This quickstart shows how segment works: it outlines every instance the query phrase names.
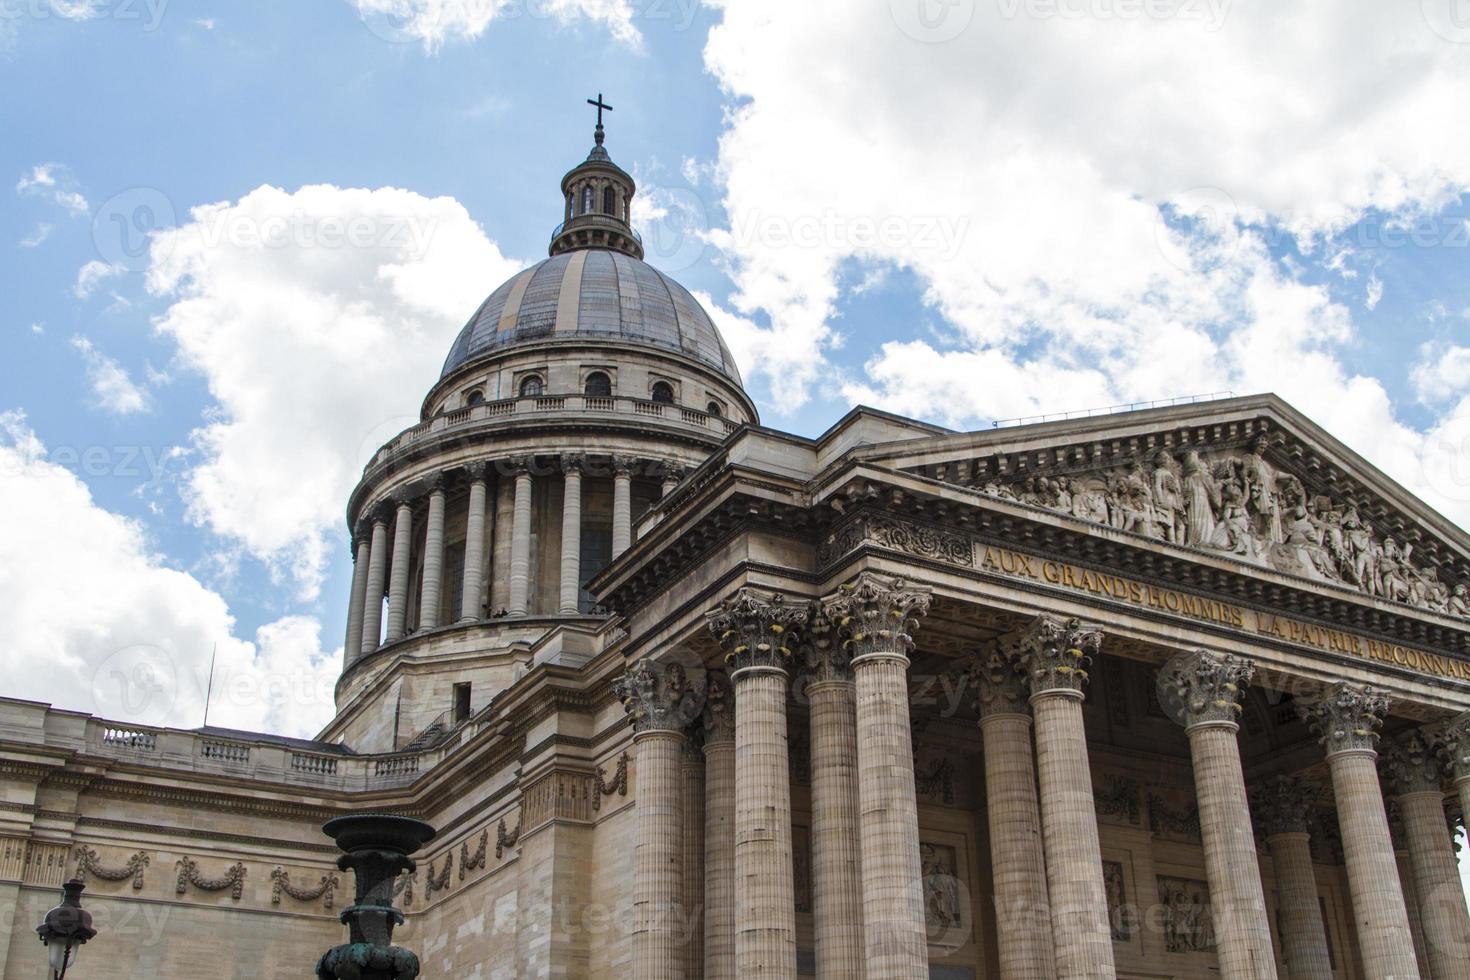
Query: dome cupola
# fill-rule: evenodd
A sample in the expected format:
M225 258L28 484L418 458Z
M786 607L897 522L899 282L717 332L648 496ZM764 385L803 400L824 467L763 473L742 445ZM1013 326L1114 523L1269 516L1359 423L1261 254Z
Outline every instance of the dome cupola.
M553 232L549 252L552 257L576 250L594 248L620 252L640 260L645 256L640 237L631 225L631 202L636 190L634 179L612 161L605 147L604 111L613 111L599 93L598 98L587 102L597 108L597 123L594 136L595 144L585 161L564 176L561 183L564 211L563 221Z

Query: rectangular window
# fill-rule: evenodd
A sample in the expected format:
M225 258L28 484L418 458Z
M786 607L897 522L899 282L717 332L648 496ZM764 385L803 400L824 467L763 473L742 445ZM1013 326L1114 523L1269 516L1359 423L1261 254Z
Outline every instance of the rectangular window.
M612 527L583 526L581 535L580 570L583 586L579 593L579 608L582 613L591 613L595 604L594 596L585 588L585 583L589 581L609 565L612 557Z
M466 682L453 685L453 720L456 725L469 719L471 707L471 684Z
M448 580L450 605L448 623L455 623L464 617L463 582L465 559L465 543L450 545L446 550L444 571Z

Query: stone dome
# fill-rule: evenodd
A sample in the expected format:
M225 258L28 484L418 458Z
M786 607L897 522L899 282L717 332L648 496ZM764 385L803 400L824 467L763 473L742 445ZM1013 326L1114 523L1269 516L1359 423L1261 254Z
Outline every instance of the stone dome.
M743 386L735 361L706 311L685 288L644 262L620 251L590 248L560 253L512 277L489 296L459 334L443 367L443 378L482 355L524 345L554 341L603 341L650 346L682 354L716 370L738 386Z

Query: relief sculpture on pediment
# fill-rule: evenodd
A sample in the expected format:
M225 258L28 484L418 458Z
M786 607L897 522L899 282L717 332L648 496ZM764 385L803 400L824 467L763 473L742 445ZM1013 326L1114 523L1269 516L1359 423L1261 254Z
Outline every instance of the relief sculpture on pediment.
M1470 619L1470 586L1462 582L1450 587L1436 569L1415 562L1413 545L1379 533L1351 505L1309 493L1300 479L1267 460L1265 441L1258 441L1245 451L1205 454L1192 448L1177 455L1162 450L1119 467L1090 474L1051 477L1035 476L1009 483L990 481L982 487L987 495L1048 509L1169 544L1224 553L1253 564L1308 579L1355 588L1373 596L1464 619Z

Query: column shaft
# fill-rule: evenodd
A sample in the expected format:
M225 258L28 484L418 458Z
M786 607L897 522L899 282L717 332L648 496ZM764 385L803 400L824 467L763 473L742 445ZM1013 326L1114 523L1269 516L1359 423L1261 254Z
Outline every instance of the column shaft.
M703 755L696 746L687 746L682 759L682 891L680 931L685 957L685 974L689 979L703 976L704 953L703 932L705 820L705 779Z
M380 646L382 626L382 605L387 565L387 523L380 517L374 520L371 539L370 558L363 609L362 646L361 651L365 654L375 651Z
M472 478L469 489L463 574L461 596L461 621L475 621L480 618L481 596L483 589L483 567L485 563L485 534L487 487L486 479L482 478Z
M1275 980L1277 972L1252 823L1240 758L1235 722L1194 724L1188 729L1206 866L1218 943L1220 974L1228 980Z
M809 685L812 823L811 829L816 975L833 980L861 980L865 976L859 808L858 758L854 683L849 680L825 680Z
M509 610L510 615L524 615L528 612L529 590L532 501L532 479L529 473L522 471L515 476L511 550Z
M574 615L579 612L581 583L580 567L582 490L582 473L579 468L571 467L565 472L564 485L560 570L559 612L564 615Z
M863 923L869 976L886 980L925 980L928 976L927 935L923 901L907 677L908 657L895 652L863 654L852 661L855 678L864 909Z
M412 508L408 501L398 503L395 524L393 551L389 589L389 606L386 641L393 642L404 637L407 618L407 600L411 560L412 526Z
M1397 848L1394 855L1398 870L1400 885L1403 890L1410 931L1413 941L1415 958L1422 978L1430 978L1434 977L1421 919L1419 902L1416 893L1411 859L1406 848Z
M735 744L732 738L707 741L705 751L704 967L703 977L707 980L735 980Z
M1470 976L1470 921L1453 844L1444 814L1444 802L1440 792L1402 794L1398 799L1412 870L1413 886L1432 974L1435 980L1467 980Z
M1308 834L1299 832L1273 834L1267 840L1275 869L1282 944L1287 976L1293 980L1332 980L1331 961L1314 872Z
M362 654L363 614L367 587L368 569L371 558L371 548L369 535L360 534L356 544L356 552L347 617L347 629L344 650L344 664L349 665Z
M612 556L616 558L628 549L632 544L631 521L631 474L622 468L614 471L613 521L612 542Z
M999 713L982 717L983 755L1001 980L1049 980L1057 974L1048 901L1046 869L1029 716L1018 713Z
M1371 977L1418 980L1419 974L1384 805L1372 749L1335 752L1328 755L1350 886L1357 935L1366 973Z
M443 572L445 509L445 491L437 487L430 492L426 530L426 541L421 594L421 610L419 624L420 629L434 629L439 625Z
M735 672L736 756L735 831L735 968L738 977L796 978L796 955L793 866L786 709L787 679L785 672L774 668L752 667Z
M680 944L680 900L682 893L682 861L680 795L682 787L681 762L684 738L679 732L652 730L636 735L637 763L636 839L634 857L634 878L633 971L635 980L682 980L684 976L684 952Z
M1033 697L1038 776L1043 831L1058 979L1113 977L1115 970L1101 862L1100 845L1082 713L1080 692L1053 690Z

